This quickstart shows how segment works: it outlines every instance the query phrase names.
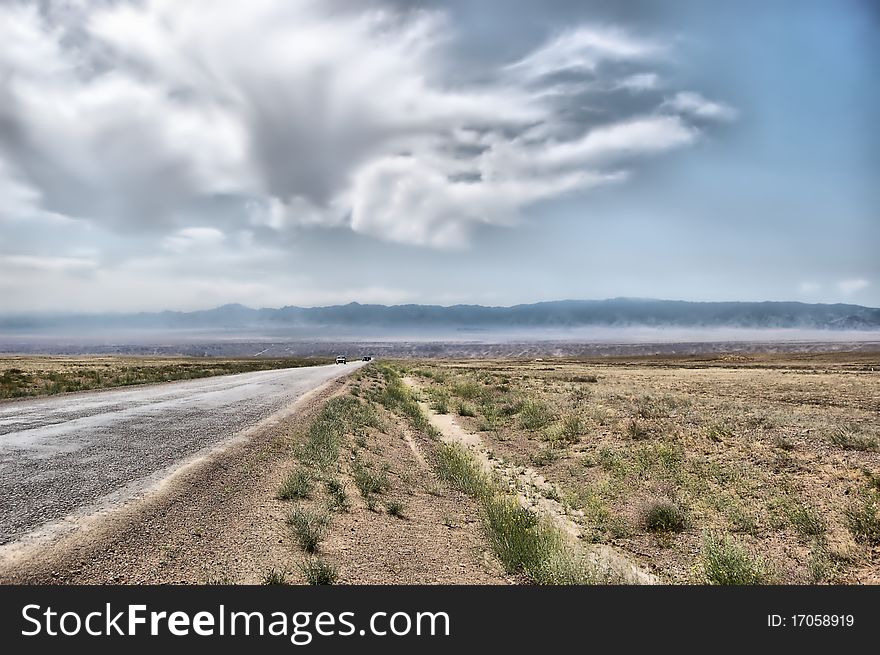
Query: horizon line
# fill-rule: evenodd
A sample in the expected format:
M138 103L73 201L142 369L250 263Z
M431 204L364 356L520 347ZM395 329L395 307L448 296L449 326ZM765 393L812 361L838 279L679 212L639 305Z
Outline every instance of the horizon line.
M508 309L545 304L572 303L603 303L617 301L628 301L694 304L790 304L810 306L849 306L872 310L876 310L880 308L849 302L807 302L799 300L692 300L630 296L616 296L604 298L566 298L517 303L506 305L490 305L461 302L446 304L425 302L385 303L377 303L353 301L319 305L299 305L293 304L256 307L239 302L230 302L208 307L192 309L94 310L28 310L5 312L0 311L0 316L10 317L17 316L62 315L68 316L83 315L126 315L171 313L190 314L235 307L253 311L293 309L326 309L353 306L392 308L409 307L437 307L447 309L458 307L475 307L487 309Z

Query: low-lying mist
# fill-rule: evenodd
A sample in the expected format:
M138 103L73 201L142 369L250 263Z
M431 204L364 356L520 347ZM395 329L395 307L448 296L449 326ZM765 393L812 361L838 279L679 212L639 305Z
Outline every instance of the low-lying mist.
M394 306L350 304L331 307L254 309L237 304L203 311L115 314L0 316L0 350L10 352L179 352L189 354L231 354L254 355L329 351L352 343L381 345L385 352L440 352L467 347L474 352L489 351L497 345L499 352L565 351L578 352L591 347L659 344L665 351L676 344L689 344L697 351L704 344L772 344L865 344L880 341L880 310L856 305L828 305L785 302L738 303L734 302L704 303L620 298L596 301L556 301L509 307L405 305Z

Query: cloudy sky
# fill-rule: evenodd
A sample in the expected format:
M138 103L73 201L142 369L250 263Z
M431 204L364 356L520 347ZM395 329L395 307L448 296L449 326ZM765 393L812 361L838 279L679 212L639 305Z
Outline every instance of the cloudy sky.
M353 301L508 304L550 299L628 296L710 300L795 300L880 305L880 79L880 11L868 0L706 2L638 0L527 1L273 0L7 1L0 2L0 311L195 309L237 301L251 306L318 305Z

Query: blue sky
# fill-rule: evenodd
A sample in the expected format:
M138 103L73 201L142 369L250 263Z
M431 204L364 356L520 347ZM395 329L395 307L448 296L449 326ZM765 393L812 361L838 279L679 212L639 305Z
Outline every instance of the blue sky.
M795 300L880 305L880 206L878 149L880 12L868 2L577 2L220 2L151 0L139 3L6 3L0 9L0 295L5 311L191 309L238 301L252 306L315 305L352 301L509 304L553 299L628 296L707 300Z

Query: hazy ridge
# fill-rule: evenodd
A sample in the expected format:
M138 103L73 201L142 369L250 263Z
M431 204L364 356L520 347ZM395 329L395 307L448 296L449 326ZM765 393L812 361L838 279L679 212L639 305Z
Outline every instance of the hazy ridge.
M353 303L323 307L306 308L293 306L257 309L231 304L208 310L185 312L63 314L57 313L0 315L0 332L77 332L83 330L178 330L311 328L330 327L352 329L369 328L386 330L451 329L544 329L631 326L685 328L793 329L826 330L880 330L880 309L848 304L811 304L796 302L699 302L617 298L605 300L565 300L501 307L474 305L441 306L412 304L388 306Z

